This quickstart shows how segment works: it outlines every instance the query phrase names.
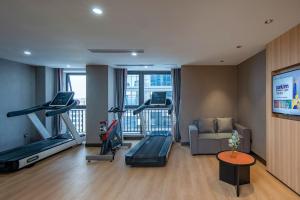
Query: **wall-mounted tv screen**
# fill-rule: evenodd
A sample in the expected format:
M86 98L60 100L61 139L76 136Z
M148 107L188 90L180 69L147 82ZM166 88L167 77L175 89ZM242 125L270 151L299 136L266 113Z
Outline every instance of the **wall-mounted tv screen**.
M300 116L300 69L290 71L273 75L272 80L272 88L273 86L272 92L272 96L273 112L276 113L290 115L295 115Z

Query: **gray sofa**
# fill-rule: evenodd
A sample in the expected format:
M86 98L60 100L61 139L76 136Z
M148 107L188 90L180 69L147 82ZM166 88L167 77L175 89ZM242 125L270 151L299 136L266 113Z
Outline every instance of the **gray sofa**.
M233 122L232 118L207 118L195 122L188 127L191 155L202 154L215 154L221 151L226 150L230 150L230 147L228 145L228 140L231 136L234 129L238 132L240 139L240 144L238 150L244 152L249 153L251 144L251 130L237 123Z

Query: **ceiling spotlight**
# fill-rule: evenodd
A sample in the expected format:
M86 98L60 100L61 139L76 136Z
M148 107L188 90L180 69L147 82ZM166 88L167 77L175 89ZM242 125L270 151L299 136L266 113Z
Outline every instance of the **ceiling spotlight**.
M30 51L26 50L22 53L24 53L24 55L30 56L32 53Z
M66 65L68 69L69 68L72 67L68 64Z
M270 18L271 19L268 19L263 23L267 24L271 24L274 20Z
M132 52L131 55L133 56L137 56L138 55L137 52Z
M97 15L99 15L103 14L103 12L100 8L96 8L96 7L92 9L93 13Z
M241 45L237 45L236 48L239 48L237 49L244 47Z
M144 66L145 69L148 69L148 66Z
M226 62L224 60L220 60L221 64L222 63Z

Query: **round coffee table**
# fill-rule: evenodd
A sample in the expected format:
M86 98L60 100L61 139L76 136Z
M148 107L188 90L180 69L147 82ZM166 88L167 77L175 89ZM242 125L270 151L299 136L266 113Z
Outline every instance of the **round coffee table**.
M245 184L249 184L250 182L250 166L254 165L256 161L256 159L252 156L246 153L241 152L237 151L234 152L230 151L223 151L218 153L216 157L219 161L219 179L225 182L236 186L236 193L238 197L239 195L239 186Z

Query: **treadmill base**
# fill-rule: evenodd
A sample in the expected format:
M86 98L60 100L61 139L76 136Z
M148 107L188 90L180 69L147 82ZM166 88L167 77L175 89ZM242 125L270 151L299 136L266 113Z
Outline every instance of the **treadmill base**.
M147 136L143 139L128 152L125 156L125 160L126 164L135 167L161 167L166 165L169 153L171 149L173 138L171 135L149 135L151 136Z
M0 172L13 172L25 167L31 166L37 162L57 153L60 152L79 144L77 144L76 140L72 139L61 139L49 138L49 139L37 142L20 147L0 153Z

